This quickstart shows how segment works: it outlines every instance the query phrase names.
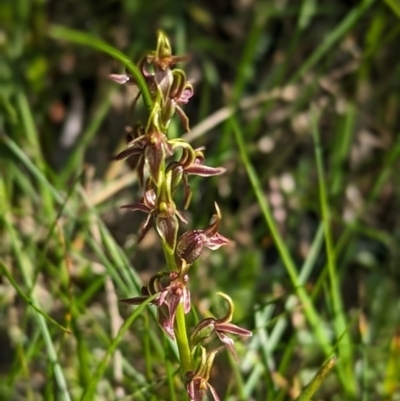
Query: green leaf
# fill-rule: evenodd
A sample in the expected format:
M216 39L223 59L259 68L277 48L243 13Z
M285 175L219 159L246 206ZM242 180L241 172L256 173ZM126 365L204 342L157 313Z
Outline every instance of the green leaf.
M384 1L388 7L392 10L394 14L396 14L397 17L400 18L400 2L397 0L384 0Z

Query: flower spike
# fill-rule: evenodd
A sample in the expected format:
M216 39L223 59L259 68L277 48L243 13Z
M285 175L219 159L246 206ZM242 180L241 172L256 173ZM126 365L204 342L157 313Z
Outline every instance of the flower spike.
M152 98L146 100L150 109L144 122L139 122L126 129L127 139L127 148L111 158L117 160L131 158L129 166L136 170L142 193L140 199L122 208L143 212L148 214L141 226L139 240L143 238L150 228L154 227L160 241L168 271L161 271L153 275L137 296L119 300L123 304L138 305L148 301L152 307L157 307L157 322L167 336L177 343L182 370L185 375L186 392L191 401L201 401L208 391L215 401L220 401L217 392L209 382L212 367L217 350L208 351L200 345L214 333L234 353L234 342L228 335L250 336L251 332L231 323L234 305L230 297L222 293L216 293L223 297L228 304L227 314L221 318L206 318L199 322L189 339L187 333L185 314L189 313L191 306L191 295L188 285L191 266L201 254L204 247L215 250L227 244L229 240L219 233L221 213L217 203L211 223L203 229L189 230L178 237L181 223L187 223L184 215L175 204L175 194L183 187L183 210L188 208L192 195L189 181L192 175L207 177L217 176L226 172L224 167L213 167L205 165L204 148L194 148L183 138L170 138L168 131L172 119L177 116L186 132L190 129L189 119L184 110L184 106L189 102L194 93L193 85L187 80L186 73L181 69L173 67L179 62L187 60L187 56L174 56L168 37L161 30L157 34L157 45L155 50L147 53L139 62L134 76L127 72L123 74L111 74L108 78L121 85L133 85L139 88L130 110L132 114L143 90ZM195 370L195 349L199 345L201 349L201 359ZM137 75L142 74L142 79Z

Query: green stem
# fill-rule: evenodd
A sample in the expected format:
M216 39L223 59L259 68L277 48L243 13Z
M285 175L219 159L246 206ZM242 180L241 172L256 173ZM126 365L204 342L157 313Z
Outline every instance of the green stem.
M185 315L182 303L180 303L176 311L175 322L175 335L179 352L182 370L183 374L193 370L192 365L192 361L189 343L186 327Z
M189 341L187 333L185 317L184 311L182 303L180 303L177 308L176 312L175 321L175 328L174 330L180 358L181 367L183 374L189 371L193 371L191 354L190 350ZM174 256L167 247L163 245L163 249L165 257L169 271L180 271L176 263Z

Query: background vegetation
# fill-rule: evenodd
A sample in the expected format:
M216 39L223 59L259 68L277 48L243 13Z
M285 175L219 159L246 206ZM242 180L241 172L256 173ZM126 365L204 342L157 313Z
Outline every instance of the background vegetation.
M0 270L0 400L184 400L177 375L176 351L155 326L152 311L131 314L136 309L118 304L117 299L136 295L141 282L163 266L162 254L153 232L138 246L137 231L143 216L118 209L140 196L135 175L126 162L109 162L109 158L124 146L124 126L130 122L129 102L133 95L107 80L108 73L124 71L121 62L107 54L99 38L137 61L145 50L154 48L156 29L163 29L170 37L176 54L191 54L185 69L196 90L186 109L193 131L184 135L197 146L206 146L207 165L224 166L228 171L223 177L192 181L194 199L188 215L192 228L206 227L216 199L223 213L221 232L235 243L198 260L190 285L203 314L211 314L224 308L214 291L225 291L236 301L235 322L253 330L251 341L237 342L239 363L220 351L211 381L224 400L293 400L328 358L338 355L336 366L313 398L323 400L400 400L400 252L400 168L400 78L400 8L396 0L265 1L259 0L170 1L90 0L5 0L0 3ZM184 134L176 120L170 132L174 136ZM59 26L82 31L82 36Z

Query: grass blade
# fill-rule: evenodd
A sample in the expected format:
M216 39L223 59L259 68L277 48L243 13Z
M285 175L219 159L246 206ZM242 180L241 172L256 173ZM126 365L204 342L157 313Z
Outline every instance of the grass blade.
M331 48L346 34L357 21L372 5L377 0L364 0L350 12L347 15L339 25L325 37L322 43L303 64L299 70L290 78L289 83L293 84L299 80L304 74L318 63L322 57L326 55Z
M333 314L335 331L337 338L341 338L338 345L341 363L344 367L345 375L343 382L345 385L348 393L355 397L356 391L352 358L352 354L351 339L348 330L344 312L337 274L336 259L332 235L330 227L331 221L330 211L328 201L326 185L326 181L323 164L321 147L318 127L317 123L318 119L317 111L313 108L312 115L312 128L318 177L320 197L320 204L325 237L326 250L328 263L327 263L330 281L331 298L333 305Z
M0 261L0 270L9 281L16 291L20 297L38 313L61 330L67 333L67 334L71 334L71 331L64 327L45 312L43 311L21 290L16 282L13 278L4 264Z
M79 31L61 26L57 25L50 25L48 32L48 36L54 39L68 41L94 49L105 53L121 62L134 77L136 83L139 87L142 93L143 98L146 105L150 111L153 102L149 90L142 74L138 67L124 54L120 51L104 42L102 40L84 32Z
M323 381L335 365L336 361L336 357L333 357L325 363L320 370L312 380L303 390L299 396L297 397L295 401L307 401L311 399L311 398L318 389Z
M98 365L93 375L93 378L81 397L81 401L86 401L94 399L94 395L95 389L98 383L103 375L106 368L109 358L113 353L117 347L122 338L126 332L133 323L139 316L145 308L152 301L159 295L155 294L150 297L144 302L126 319L118 332L117 336L113 340L107 349L106 353L102 360Z
M315 309L309 296L299 280L296 267L294 263L272 216L268 201L263 192L257 175L247 155L243 138L243 134L235 118L231 117L230 121L232 129L235 135L235 138L239 148L240 155L262 212L262 214L270 231L291 281L300 300L303 306L305 314L325 354L329 356L332 352L332 348L320 323L320 319Z
M1 179L0 184L0 198L4 200L0 205L3 218L4 225L9 236L13 252L22 274L26 287L32 290L33 283L32 280L32 276L34 269L30 260L25 253L19 240L15 229L12 223L9 210L7 212L7 205L3 202L8 198L5 192L4 182ZM36 309L33 309L35 317L46 347L48 357L54 373L59 392L60 398L64 401L72 401L68 389L66 379L58 358L45 318L42 313L39 313ZM40 305L34 293L32 291L31 298L34 305Z

